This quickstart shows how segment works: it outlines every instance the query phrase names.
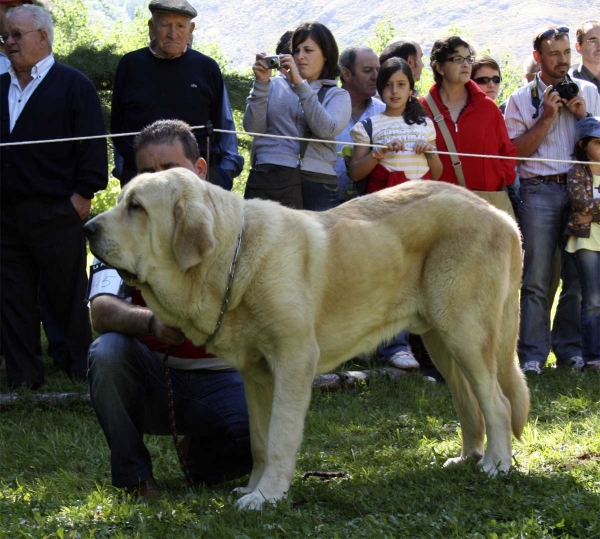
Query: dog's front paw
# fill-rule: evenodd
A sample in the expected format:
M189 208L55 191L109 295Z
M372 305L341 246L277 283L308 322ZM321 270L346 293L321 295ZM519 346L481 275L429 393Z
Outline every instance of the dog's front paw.
M259 490L254 491L245 495L237 501L235 505L238 510L261 510L264 505L275 505L277 501L285 497L285 493L279 496L276 495L266 496Z

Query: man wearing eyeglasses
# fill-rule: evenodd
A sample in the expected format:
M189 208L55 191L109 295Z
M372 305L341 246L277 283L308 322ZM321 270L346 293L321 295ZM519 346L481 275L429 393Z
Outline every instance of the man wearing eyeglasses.
M589 20L580 25L576 32L576 50L581 55L582 61L580 65L572 67L570 73L573 78L589 81L595 85L600 94L600 22L597 20Z
M18 7L24 4L32 4L32 0L0 0L0 35L5 34L6 32L6 24L5 20L7 12L14 7ZM0 75L7 72L10 66L10 62L5 52L5 47L4 43L0 42Z
M553 26L537 34L533 41L533 55L541 70L532 82L513 93L507 103L505 119L509 135L517 150L518 157L533 158L518 165L521 187L520 223L523 237L524 257L524 272L521 293L521 323L518 353L523 372L540 374L552 347L555 353L558 367L568 367L580 370L584 365L581 355L581 335L579 326L581 294L578 276L572 256L564 251L564 232L568 216L570 203L566 188L566 174L572 165L561 162L542 162L535 159L549 159L569 161L575 144L575 128L577 121L588 115L600 116L600 99L595 86L585 81L576 80L576 87L568 75L571 62L571 52L568 28ZM562 289L551 333L550 328L551 302L548 298L553 258L558 247L562 256L561 266Z
M41 348L38 292L40 283L44 283L48 301L56 322L68 345L65 367L72 379L86 379L87 351L92 338L87 306L84 301L87 285L85 240L82 227L95 193L107 186L107 166L106 141L98 140L25 144L2 147L0 151L1 196L0 279L0 300L2 351L5 356L9 387L25 386L38 389L44 382ZM10 10L6 17L6 31L1 35L11 66L9 72L0 76L0 143L19 143L105 134L102 109L98 95L92 83L77 70L55 62L52 52L54 30L50 13L40 6L24 5Z

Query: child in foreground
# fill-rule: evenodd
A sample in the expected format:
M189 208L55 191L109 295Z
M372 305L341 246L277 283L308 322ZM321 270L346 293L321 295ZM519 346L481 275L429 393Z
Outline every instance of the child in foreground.
M366 146L355 146L349 168L349 176L355 182L368 177L367 194L411 180L426 178L438 179L442 172L442 164L437 154L432 153L435 149L436 132L432 122L425 114L420 103L414 96L414 81L410 65L404 60L392 57L381 65L377 80L377 89L386 107L384 112L356 124L350 132L354 142L387 146L387 148L370 149Z

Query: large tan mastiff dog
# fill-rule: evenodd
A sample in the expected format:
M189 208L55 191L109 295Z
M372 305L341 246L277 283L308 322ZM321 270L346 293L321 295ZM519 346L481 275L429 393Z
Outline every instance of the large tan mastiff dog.
M347 359L368 351L405 329L421 335L435 363L449 384L462 429L462 454L447 461L447 466L473 457L490 476L511 467L511 430L519 438L529 410L529 392L515 358L519 313L518 295L522 265L519 232L513 220L463 188L432 181L411 182L357 199L324 213L291 210L269 201L247 200L214 186L181 168L163 172L138 176L121 193L118 205L85 225L93 253L141 289L149 308L168 325L180 327L198 346L215 332L240 232L241 242L228 308L221 327L207 349L239 370L244 380L250 416L254 468L237 507L255 510L286 495L292 480L315 375L329 371ZM484 437L487 432L488 444L484 454Z

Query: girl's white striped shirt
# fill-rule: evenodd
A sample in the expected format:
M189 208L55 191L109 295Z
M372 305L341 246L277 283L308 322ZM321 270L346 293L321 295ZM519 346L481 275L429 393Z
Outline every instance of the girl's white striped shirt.
M403 171L408 179L420 179L428 172L429 168L426 157L422 154L415 154L413 148L415 143L426 141L435 145L436 133L433 123L429 118L425 118L427 124L416 124L408 125L402 116L396 117L379 114L371 118L373 129L373 144L385 144L395 138L405 143L406 150L399 152L388 152L380 163L384 167L390 171ZM354 142L369 143L370 139L362 122L358 122L350 131Z

